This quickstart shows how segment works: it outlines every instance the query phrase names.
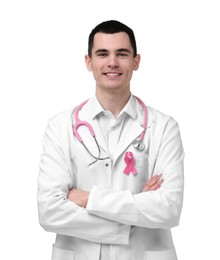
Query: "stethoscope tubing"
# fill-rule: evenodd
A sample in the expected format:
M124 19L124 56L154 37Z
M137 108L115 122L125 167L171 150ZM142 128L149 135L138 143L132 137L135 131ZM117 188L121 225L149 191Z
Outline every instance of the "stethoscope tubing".
M99 160L105 160L110 158L108 157L101 157L101 150L97 140L95 136L95 133L92 127L89 123L90 122L82 121L79 118L79 112L82 108L88 101L88 99L87 99L78 106L74 112L73 116L75 119L75 123L72 127L73 134L84 147L91 157L95 159L96 160L89 164L90 165L94 163ZM90 133L94 139L97 147L98 149L98 156L96 156L93 154L92 153L84 143L83 140L78 131L79 126L80 127L83 126L87 127ZM140 135L137 141L133 145L135 148L140 150L140 151L144 150L144 146L143 141L144 136L147 126L147 108L143 101L139 98L135 96L134 96L142 106L144 111L144 117L142 126L144 129Z

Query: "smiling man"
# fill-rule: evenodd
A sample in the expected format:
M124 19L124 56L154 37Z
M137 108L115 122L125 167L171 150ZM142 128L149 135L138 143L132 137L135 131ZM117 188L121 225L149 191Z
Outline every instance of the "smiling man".
M132 77L133 71L138 69L139 64L140 60L140 55L136 54L136 50L133 49L128 36L126 32L113 33L115 34L98 32L94 36L94 41L92 46L92 50L88 52L90 53L85 58L88 70L93 72L94 77L96 82L96 96L102 106L111 111L116 118L119 112L120 112L127 102L130 96L130 82ZM108 104L103 104L103 102L108 102ZM101 98L104 94L105 98Z
M96 81L96 91L104 91L105 87L108 94L109 89L122 93L126 90L127 98L130 96L130 83L133 72L133 70L137 70L139 65L140 59L140 54L135 54L130 43L129 36L124 32L120 32L113 34L97 33L94 37L94 42L92 51L91 56L87 55L86 58L86 63L89 70L93 71L93 74ZM102 47L105 46L105 48Z
M130 83L133 72L138 69L140 62L140 56L137 52L135 37L133 31L127 26L117 21L112 20L101 23L94 28L89 36L88 53L85 57L87 69L92 72L95 80L95 96L72 109L54 116L49 122L43 142L44 150L41 158L38 191L39 220L45 230L56 233L56 240L53 246L52 260L83 260L87 259L96 260L177 260L177 255L172 241L171 228L178 225L182 207L183 197L183 166L184 154L178 125L173 118L145 105L141 99L132 95Z

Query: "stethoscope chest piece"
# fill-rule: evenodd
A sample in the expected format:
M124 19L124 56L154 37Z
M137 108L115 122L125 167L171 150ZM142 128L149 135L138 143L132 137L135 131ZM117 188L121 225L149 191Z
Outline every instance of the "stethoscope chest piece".
M139 140L134 140L132 143L133 147L139 150L139 151L143 151L145 148L145 146L143 142Z

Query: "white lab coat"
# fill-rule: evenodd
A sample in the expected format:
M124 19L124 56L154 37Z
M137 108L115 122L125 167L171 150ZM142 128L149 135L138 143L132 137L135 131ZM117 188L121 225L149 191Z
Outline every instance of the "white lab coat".
M50 120L43 141L44 151L41 158L39 178L38 202L40 223L46 231L57 233L55 244L53 246L52 260L95 260L99 259L101 243L110 244L110 260L176 260L177 258L170 229L178 224L182 207L183 195L183 164L184 154L178 126L174 119L148 106L148 127L144 138L144 142L146 147L144 151L137 150L130 144L142 133L143 111L142 107L136 99L135 103L137 112L137 119L129 118L124 127L113 162L109 160L98 161L90 166L89 165L93 160L80 142L72 134L72 117L74 109L58 114ZM80 112L80 119L87 121L92 125L102 152L101 156L108 156L107 147L96 120L91 118L91 101L87 102ZM67 193L73 187L91 192L86 210L80 207L67 199ZM144 184L152 175L163 173L164 182L158 191L140 192ZM123 173L125 166L124 157L127 150L133 152L135 160L136 175L127 175ZM85 127L81 127L79 131L85 143L93 153L97 155L97 148L93 139Z

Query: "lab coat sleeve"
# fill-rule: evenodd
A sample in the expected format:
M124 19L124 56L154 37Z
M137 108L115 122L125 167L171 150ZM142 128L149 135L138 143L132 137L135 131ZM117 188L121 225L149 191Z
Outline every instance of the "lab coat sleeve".
M162 228L167 229L178 225L182 207L183 197L183 188L184 184L183 171L183 165L184 153L177 123L171 118L167 123L160 138L158 135L155 135L161 139L158 144L158 140L153 144L158 147L155 166L154 168L153 175L162 173L164 181L160 189L153 191L143 192L136 194L132 194L130 190L120 191L115 191L105 190L98 187L94 187L92 189L87 207L89 213L124 224L144 227L149 228Z
M74 187L74 180L73 176L70 172L67 159L66 161L68 151L64 150L62 141L65 142L65 138L61 131L58 133L56 126L52 123L50 123L46 131L43 142L44 151L41 158L38 182L38 203L39 221L43 228L47 231L79 238L99 243L124 244L128 244L130 230L130 226L119 223L96 216L88 213L86 209L80 207L67 199L68 190Z

